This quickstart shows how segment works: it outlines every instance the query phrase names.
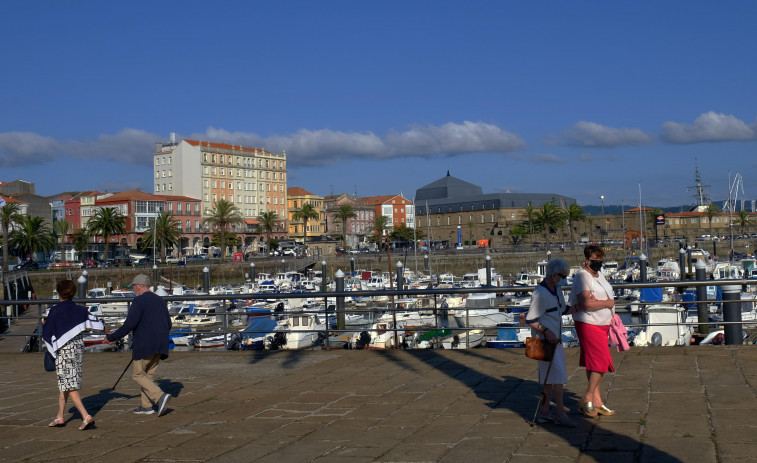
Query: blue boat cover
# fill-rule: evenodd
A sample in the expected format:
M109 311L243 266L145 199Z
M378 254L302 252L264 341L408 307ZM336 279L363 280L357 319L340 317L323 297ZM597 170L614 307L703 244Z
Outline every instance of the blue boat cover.
M643 302L650 303L661 302L663 298L663 293L662 288L642 288L640 292L640 301Z

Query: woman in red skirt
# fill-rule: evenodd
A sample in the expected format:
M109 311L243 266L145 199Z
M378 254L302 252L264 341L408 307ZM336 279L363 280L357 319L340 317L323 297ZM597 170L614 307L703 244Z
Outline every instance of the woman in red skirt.
M614 298L612 288L600 271L603 263L604 251L597 245L589 245L584 248L585 261L581 270L575 274L569 301L580 346L580 366L585 366L588 383L587 391L579 401L579 406L585 415L595 418L598 414L612 415L616 412L605 406L600 396L600 383L605 372L615 372L610 353L608 341L608 333L614 314Z

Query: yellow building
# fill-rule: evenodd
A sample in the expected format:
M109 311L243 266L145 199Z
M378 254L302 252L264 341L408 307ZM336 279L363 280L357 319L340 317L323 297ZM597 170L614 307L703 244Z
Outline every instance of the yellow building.
M299 240L304 241L306 237L320 236L324 233L325 227L325 220L324 199L321 197L299 187L288 187L287 192L288 230L288 235L290 239ZM304 220L294 220L293 217L296 212L300 211L305 204L309 204L319 213L319 218L315 220L308 220L306 230Z

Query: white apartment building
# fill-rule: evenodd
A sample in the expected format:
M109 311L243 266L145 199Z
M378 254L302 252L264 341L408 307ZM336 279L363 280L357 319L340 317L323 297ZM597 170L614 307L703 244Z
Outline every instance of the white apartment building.
M177 143L172 135L170 143L156 143L156 151L154 155L154 194L186 196L202 200L203 215L212 208L215 202L224 199L233 204L238 208L245 219L253 219L267 211L275 211L284 221L288 215L287 200L286 153L276 154L260 148L250 148L237 145L183 139Z

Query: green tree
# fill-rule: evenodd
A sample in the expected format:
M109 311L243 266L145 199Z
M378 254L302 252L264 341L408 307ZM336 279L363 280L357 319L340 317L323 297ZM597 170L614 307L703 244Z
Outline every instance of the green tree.
M473 233L474 227L475 229L475 224L473 221L469 221L467 224L467 225L469 229L469 241L470 245L474 245Z
M538 226L537 211L535 207L529 202L524 210L524 218L523 225L529 230L529 234L533 234L536 230Z
M320 213L309 203L305 203L300 210L295 210L292 215L292 219L299 222L300 221L303 223L304 241L307 242L307 228L309 220L316 220L320 218Z
M414 233L413 229L408 227L404 224L400 224L399 226L393 228L390 234L390 239L393 241L399 241L414 242Z
M65 260L65 247L67 236L71 227L71 223L64 219L53 223L53 229L54 233L57 237L60 243L60 252L61 260Z
M238 247L242 245L242 240L239 236L232 232L227 231L225 234L225 245L228 247ZM216 246L221 246L221 234L220 230L215 230L212 234L211 245Z
M258 233L266 233L266 243L269 249L273 249L272 244L271 234L276 226L279 220L277 212L273 211L267 211L260 214L257 218L258 223L257 228ZM278 241L276 241L276 245L278 245Z
M389 229L390 222L388 216L379 215L375 215L372 224L368 229L368 232L373 234L369 240L375 243L379 243L381 242L384 231Z
M170 247L177 247L183 235L180 229L180 224L170 212L163 211L159 213L155 220L150 223L150 227L142 234L142 240L144 248L151 248L153 245L153 236L155 239L155 245L160 249L160 261L164 263L166 262L167 249Z
M582 208L576 203L572 203L568 208L564 209L563 214L565 218L568 222L570 240L571 244L574 243L573 228L573 224L576 222L581 222L586 220L586 216Z
M228 225L235 225L245 223L237 207L225 200L221 200L216 202L213 208L204 219L204 223L209 224L217 229L221 231L221 262L223 262L226 252L226 236Z
M121 214L115 207L104 207L97 210L87 224L88 229L91 236L102 236L105 244L105 251L104 260L108 259L110 242L109 241L110 237L122 235L126 234L126 217Z
M23 217L18 224L18 228L14 229L9 235L9 245L17 249L20 256L32 258L37 251L47 252L53 250L56 244L56 241L51 231L44 221L41 217Z
M535 219L535 223L539 229L543 229L547 248L549 248L550 241L549 240L549 235L552 230L562 229L564 218L561 208L560 208L550 201L551 202L544 203L542 207L536 210Z
M90 236L89 231L85 228L81 228L72 235L74 249L81 260L87 250Z
M10 257L9 252L9 231L11 226L15 223L19 222L22 218L20 214L20 207L19 203L11 202L0 207L0 223L2 226L2 248L3 256L2 266L3 274L7 273L9 266L9 261Z
M712 238L713 232L713 218L718 216L721 210L715 203L710 203L703 212L703 216L708 217L709 229L709 233Z
M527 233L527 231L523 225L517 225L509 232L512 245L519 245L523 243L523 240Z
M333 214L334 219L340 220L342 223L343 244L343 248L347 249L346 248L347 223L348 219L356 217L356 214L353 209L352 205L346 204L339 206L338 210Z
M736 224L740 226L741 231L741 235L744 236L745 234L745 228L751 224L750 216L748 211L742 210L738 212L736 219Z

